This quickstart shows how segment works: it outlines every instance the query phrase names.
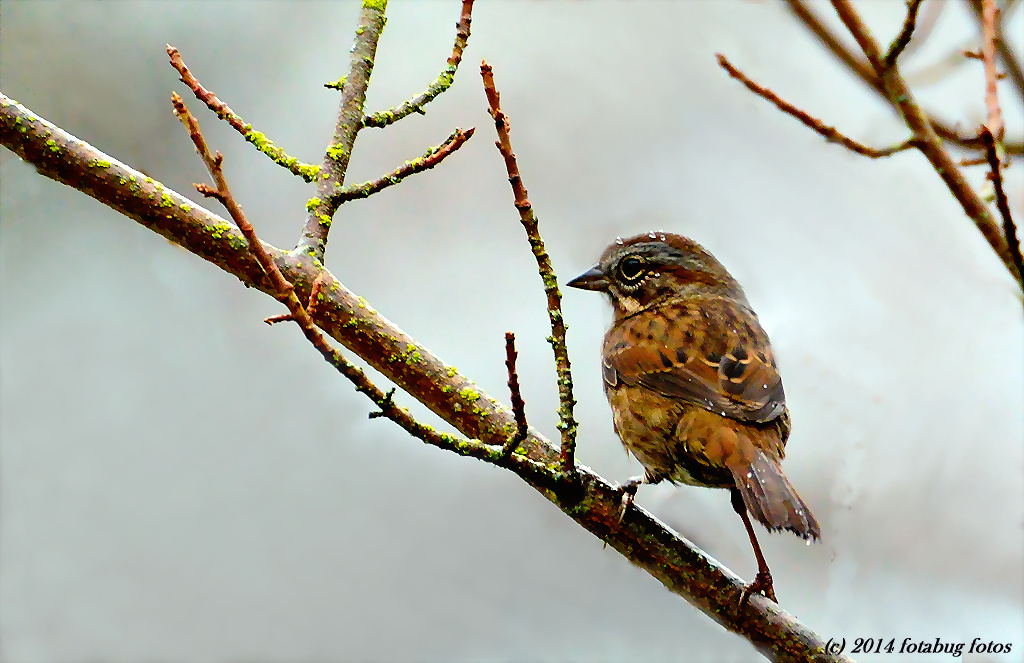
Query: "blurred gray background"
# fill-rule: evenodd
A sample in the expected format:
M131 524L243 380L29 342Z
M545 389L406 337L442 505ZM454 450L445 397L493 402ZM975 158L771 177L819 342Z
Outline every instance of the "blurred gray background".
M530 422L553 437L557 401L542 292L499 157L476 68L483 57L493 65L521 167L561 280L587 269L613 237L659 228L689 235L708 247L744 285L778 353L794 422L785 470L823 523L823 543L809 547L793 536L760 534L782 604L825 637L1010 642L1012 654L963 660L1022 660L1024 649L1024 332L1020 292L921 155L913 152L874 162L828 144L727 77L715 64L716 51L783 96L868 144L888 145L906 137L892 113L840 68L777 2L478 2L464 65L450 93L391 129L364 131L357 142L348 182L375 178L444 139L455 126L477 126L477 136L440 167L340 211L331 236L327 264L346 285L497 398L507 401L502 334L513 329L519 339L520 371ZM422 445L385 420L367 420L370 404L329 368L293 327L262 324L280 305L74 190L42 178L8 151L0 151L0 461L0 658L13 663L98 661L519 661L752 661L756 652L586 533L508 472ZM170 91L186 92L165 60L164 43L176 45L197 76L248 121L301 159L318 163L336 117L338 94L321 86L347 72L357 2L35 2L3 0L0 82L3 92L81 138L200 202L190 185L208 178L169 106ZM426 87L450 53L460 2L391 2L367 109L390 107ZM639 472L614 435L597 368L609 307L593 294L568 291L564 300L577 387L580 461L617 482ZM295 243L312 188L272 165L185 94L225 163L233 189L264 239L283 247ZM984 116L981 64L929 70L950 53L977 46L974 20L954 1L904 69L930 108L972 132ZM745 578L754 576L754 558L725 491L660 486L641 489L638 502ZM903 2L859 3L881 42L899 31ZM1022 133L1021 106L1003 86L1009 135ZM1017 219L1024 218L1021 167L1007 173ZM881 655L860 660L919 660L920 656ZM1019 10L1006 34L1022 35Z

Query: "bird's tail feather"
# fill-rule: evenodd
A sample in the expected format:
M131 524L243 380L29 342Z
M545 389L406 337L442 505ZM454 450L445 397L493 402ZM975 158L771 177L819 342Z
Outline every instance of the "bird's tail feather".
M786 529L806 539L820 539L820 528L812 513L783 473L779 465L758 448L750 465L745 467L731 466L731 470L747 511L751 514L770 531Z

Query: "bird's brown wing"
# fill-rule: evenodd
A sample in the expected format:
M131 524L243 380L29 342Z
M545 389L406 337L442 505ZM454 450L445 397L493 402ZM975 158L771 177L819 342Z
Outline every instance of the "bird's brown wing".
M785 412L785 395L769 342L755 315L747 306L726 298L708 297L697 299L671 302L618 321L606 335L604 358L604 380L613 387L620 383L643 386L667 396L696 404L714 413L742 421L763 423L776 419Z

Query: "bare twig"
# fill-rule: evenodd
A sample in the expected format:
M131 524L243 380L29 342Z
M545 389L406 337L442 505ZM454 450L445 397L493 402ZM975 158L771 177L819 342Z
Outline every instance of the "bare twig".
M1000 156L1000 144L1005 127L998 95L998 75L996 63L996 41L1000 23L999 12L995 0L982 0L980 20L982 36L982 43L980 51L985 73L985 99L987 111L987 119L980 132L980 136L984 143L986 160L990 168L988 176L993 183L997 208L1001 214L1003 232L1010 256L1019 274L1024 274L1024 264L1015 225L1004 189L1001 171L1003 166Z
M917 18L918 10L922 0L908 0L908 5L907 14L904 23L900 32L896 39L892 42L883 60L886 67L890 67L894 65L900 55L910 42L914 32Z
M510 129L508 119L500 107L500 95L495 87L492 67L483 61L480 68L490 113L494 120L498 138L496 145L503 158L514 195L514 203L527 234L532 251L536 259L547 297L547 307L552 333L548 340L552 345L557 371L560 403L558 428L561 433L561 458L564 472L571 475L575 470L575 441L578 425L572 413L575 402L573 397L571 371L565 339L565 327L560 305L561 297L557 280L538 228L538 222L519 172L517 162L510 141Z
M262 153L268 156L276 163L308 182L314 181L319 176L320 166L301 162L296 158L289 155L266 137L263 133L253 130L251 124L246 123L212 92L202 86L183 61L178 49L168 44L167 49L171 65L179 72L181 81L193 91L194 95L221 119L224 120Z
M986 124L987 129L997 142L1002 140L1005 127L998 98L998 85L995 46L998 16L998 11L995 0L982 0L982 43L981 52L984 65L986 86L985 91L985 100L988 113ZM990 151L986 140L986 152Z
M430 148L422 157L409 161L390 173L376 180L346 187L339 193L339 198L344 202L368 197L388 187L397 184L409 176L433 168L461 147L473 134L475 129L471 128L467 130L457 129L440 145Z
M995 46L1001 63L1016 91L1019 101L1024 102L1024 69L1003 34L1002 25L1003 21L997 19L996 24ZM983 0L967 0L978 20L979 24L983 23ZM1010 153L1019 153L1011 149ZM1014 146L1006 146L1009 148Z
M525 413L525 403L522 399L518 377L516 370L516 362L518 354L515 345L515 335L510 331L505 333L506 351L506 366L508 373L508 385L510 393L513 414L516 424L516 430L502 449L502 455L505 459L512 455L526 438L528 431L528 426Z
M375 113L364 118L363 125L367 127L385 127L413 113L424 114L424 106L449 88L453 82L470 35L470 27L474 0L463 0L460 18L456 25L456 36L451 56L447 59L447 65L441 73L428 87L424 92L411 99L404 102L398 107Z
M271 325L283 322L291 321L295 318L289 313L266 317L264 320L265 324Z
M981 130L981 137L985 141L987 158L990 169L989 178L993 183L997 207L1000 213L1004 232L1011 257L1019 273L1024 274L1024 258L1022 254L1015 223L1012 218L1011 212L1005 192L1001 172L1001 164L997 149L996 140L988 126L983 126Z
M744 84L750 90L773 104L782 111L792 116L830 142L837 143L859 154L873 158L887 157L897 153L914 147L914 139L910 139L892 147L879 149L866 146L844 135L834 128L825 124L804 111L781 99L773 91L754 82L730 63L724 55L716 54L720 66L728 72L730 76Z

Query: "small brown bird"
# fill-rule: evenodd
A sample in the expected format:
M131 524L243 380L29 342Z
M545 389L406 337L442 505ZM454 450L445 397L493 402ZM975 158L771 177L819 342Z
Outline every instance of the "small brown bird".
M623 515L641 483L672 482L731 490L732 506L743 520L757 559L758 573L741 598L741 606L753 590L775 600L772 578L748 517L748 511L770 531L786 529L808 540L820 538L819 525L780 468L791 425L783 388L769 340L738 283L712 255L692 240L678 235L655 232L615 242L605 250L597 266L569 282L568 286L607 293L614 308L613 322L604 339L602 356L605 391L612 410L615 430L625 446L645 467L645 474L624 484Z

